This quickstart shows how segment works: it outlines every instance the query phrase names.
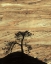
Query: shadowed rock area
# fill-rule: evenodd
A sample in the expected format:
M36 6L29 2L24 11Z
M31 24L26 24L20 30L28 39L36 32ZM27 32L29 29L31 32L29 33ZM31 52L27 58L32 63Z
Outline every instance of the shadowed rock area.
M34 58L30 56L29 56L26 54L19 52L16 52L12 53L1 59L0 60L0 64L46 64L45 62L41 62L43 61L36 59L38 58Z

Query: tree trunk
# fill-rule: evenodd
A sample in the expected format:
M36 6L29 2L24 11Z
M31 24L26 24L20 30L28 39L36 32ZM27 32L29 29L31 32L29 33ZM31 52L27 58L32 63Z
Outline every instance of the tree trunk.
M24 53L23 46L23 44L24 36L21 41L21 52Z
M23 38L21 41L21 52L24 53L23 48Z

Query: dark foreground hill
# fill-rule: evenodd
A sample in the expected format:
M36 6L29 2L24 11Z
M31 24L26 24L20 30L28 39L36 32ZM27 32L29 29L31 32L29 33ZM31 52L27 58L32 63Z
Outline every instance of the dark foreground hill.
M1 59L0 60L0 64L45 64L47 63L40 61L42 60L39 60L36 58L29 56L28 55L23 53L23 54L20 52L16 52L12 53Z

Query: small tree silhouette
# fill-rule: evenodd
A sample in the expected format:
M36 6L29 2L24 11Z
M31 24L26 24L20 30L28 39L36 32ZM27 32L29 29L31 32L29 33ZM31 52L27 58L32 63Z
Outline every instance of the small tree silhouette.
M31 50L32 49L31 46L25 43L26 44L23 44L24 39L27 35L27 37L33 35L31 33L27 31L23 32L19 31L19 32L15 34L17 39L21 41L21 45L19 42L15 41L8 42L4 48L2 48L2 50L6 50L5 53L6 54L8 54L10 51L11 53L14 47L14 45L19 44L17 45L21 46L21 52L24 53L23 46L24 45L28 48L28 53L30 49Z
M23 32L19 31L19 32L15 34L17 39L20 40L21 40L21 52L24 53L23 46L23 44L24 38L32 35L31 33L27 31Z

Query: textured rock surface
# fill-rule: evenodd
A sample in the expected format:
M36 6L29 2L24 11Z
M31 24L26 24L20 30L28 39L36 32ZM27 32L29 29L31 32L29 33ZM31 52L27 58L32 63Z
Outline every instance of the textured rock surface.
M4 54L4 50L3 52L2 47L4 47L7 42L15 40L14 36L16 36L14 34L19 31L23 31L27 30L31 32L33 34L35 34L30 37L31 38L25 39L26 42L30 42L27 44L31 44L32 48L31 53L30 51L30 55L35 56L33 57L37 57L42 60L46 62L51 62L51 49L50 51L51 47L51 0L26 0L28 1L24 0L16 0L18 1L14 0L9 1L11 0L2 0L4 1L0 1L0 49L1 53L0 51L0 57L6 56ZM17 51L17 48L16 48L12 51ZM18 51L20 48L21 47L18 47ZM40 45L37 45L38 44ZM25 52L26 54L26 51Z

